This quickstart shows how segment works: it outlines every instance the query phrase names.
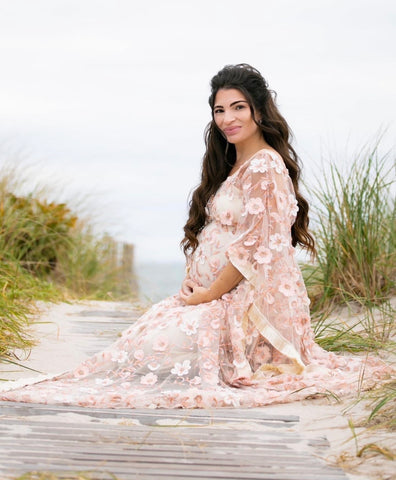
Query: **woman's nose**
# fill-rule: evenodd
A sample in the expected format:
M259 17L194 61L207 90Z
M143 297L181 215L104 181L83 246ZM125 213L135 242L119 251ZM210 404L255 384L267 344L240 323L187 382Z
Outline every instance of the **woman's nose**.
M226 110L223 117L224 123L228 123L232 122L235 118L234 112L231 110Z

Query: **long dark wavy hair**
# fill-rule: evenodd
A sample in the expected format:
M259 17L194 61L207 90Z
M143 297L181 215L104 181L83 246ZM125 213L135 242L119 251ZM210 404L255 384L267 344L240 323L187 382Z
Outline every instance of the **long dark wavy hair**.
M291 231L293 246L299 245L308 250L311 254L315 255L315 245L314 240L308 230L309 220L308 213L309 207L307 202L299 191L300 163L298 156L290 143L292 136L291 130L286 121L279 111L276 104L276 93L268 88L268 84L262 76L259 71L247 64L227 65L214 76L211 81L211 94L208 101L212 111L212 119L205 129L205 137L206 151L203 158L201 177L201 182L192 195L189 205L189 217L184 227L185 236L181 242L181 246L186 256L194 252L198 245L197 236L205 225L207 219L206 206L209 199L218 189L229 174L236 161L236 150L234 144L229 144L216 124L213 117L213 109L216 95L219 89L237 89L245 96L250 106L252 117L262 132L264 140L281 155L287 168L292 181L299 209ZM256 121L256 116L260 118L260 122Z

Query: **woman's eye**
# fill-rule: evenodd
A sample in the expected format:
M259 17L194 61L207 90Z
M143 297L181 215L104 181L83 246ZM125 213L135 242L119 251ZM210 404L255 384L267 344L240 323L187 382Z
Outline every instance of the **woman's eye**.
M214 114L222 113L224 111L221 109L216 109L215 111L214 109Z
M237 105L236 108L236 110L239 110L245 108L245 106L243 105Z

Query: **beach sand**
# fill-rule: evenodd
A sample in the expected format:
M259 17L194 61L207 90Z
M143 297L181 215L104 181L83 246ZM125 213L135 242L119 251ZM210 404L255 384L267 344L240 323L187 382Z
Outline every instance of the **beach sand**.
M38 303L39 311L32 326L32 334L38 341L28 358L24 358L20 351L22 365L38 371L36 372L9 364L0 364L0 378L4 380L0 385L0 390L11 384L8 380L20 380L29 377L35 380L43 374L56 374L73 369L91 354L93 346L99 350L111 342L122 329L144 312L140 305L120 302L86 301L82 302L52 304ZM387 480L396 479L396 462L388 459L373 449L367 449L360 458L356 456L357 451L369 443L394 451L394 432L377 429L369 430L357 426L364 423L370 412L368 401L356 402L356 398L351 397L338 400L330 396L285 404L263 407L263 414L299 415L300 421L297 428L305 435L326 436L330 444L325 453L327 463L341 465L351 480L377 479ZM82 335L78 325L102 321L103 327L96 335L94 346L89 333ZM347 321L356 321L358 313L351 312ZM109 324L108 320L109 312L114 312L114 324ZM395 363L395 359L389 354L384 355L389 363ZM349 424L354 425L356 439ZM107 315L106 321L101 313ZM344 319L349 316L346 311Z

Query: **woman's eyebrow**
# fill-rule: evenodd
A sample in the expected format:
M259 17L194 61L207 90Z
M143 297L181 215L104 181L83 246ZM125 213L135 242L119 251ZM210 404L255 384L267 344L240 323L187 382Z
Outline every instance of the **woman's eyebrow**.
M230 105L230 107L234 106L236 104L241 102L248 103L246 100L237 100L233 102ZM213 107L214 109L219 108L225 108L221 105L216 105Z

